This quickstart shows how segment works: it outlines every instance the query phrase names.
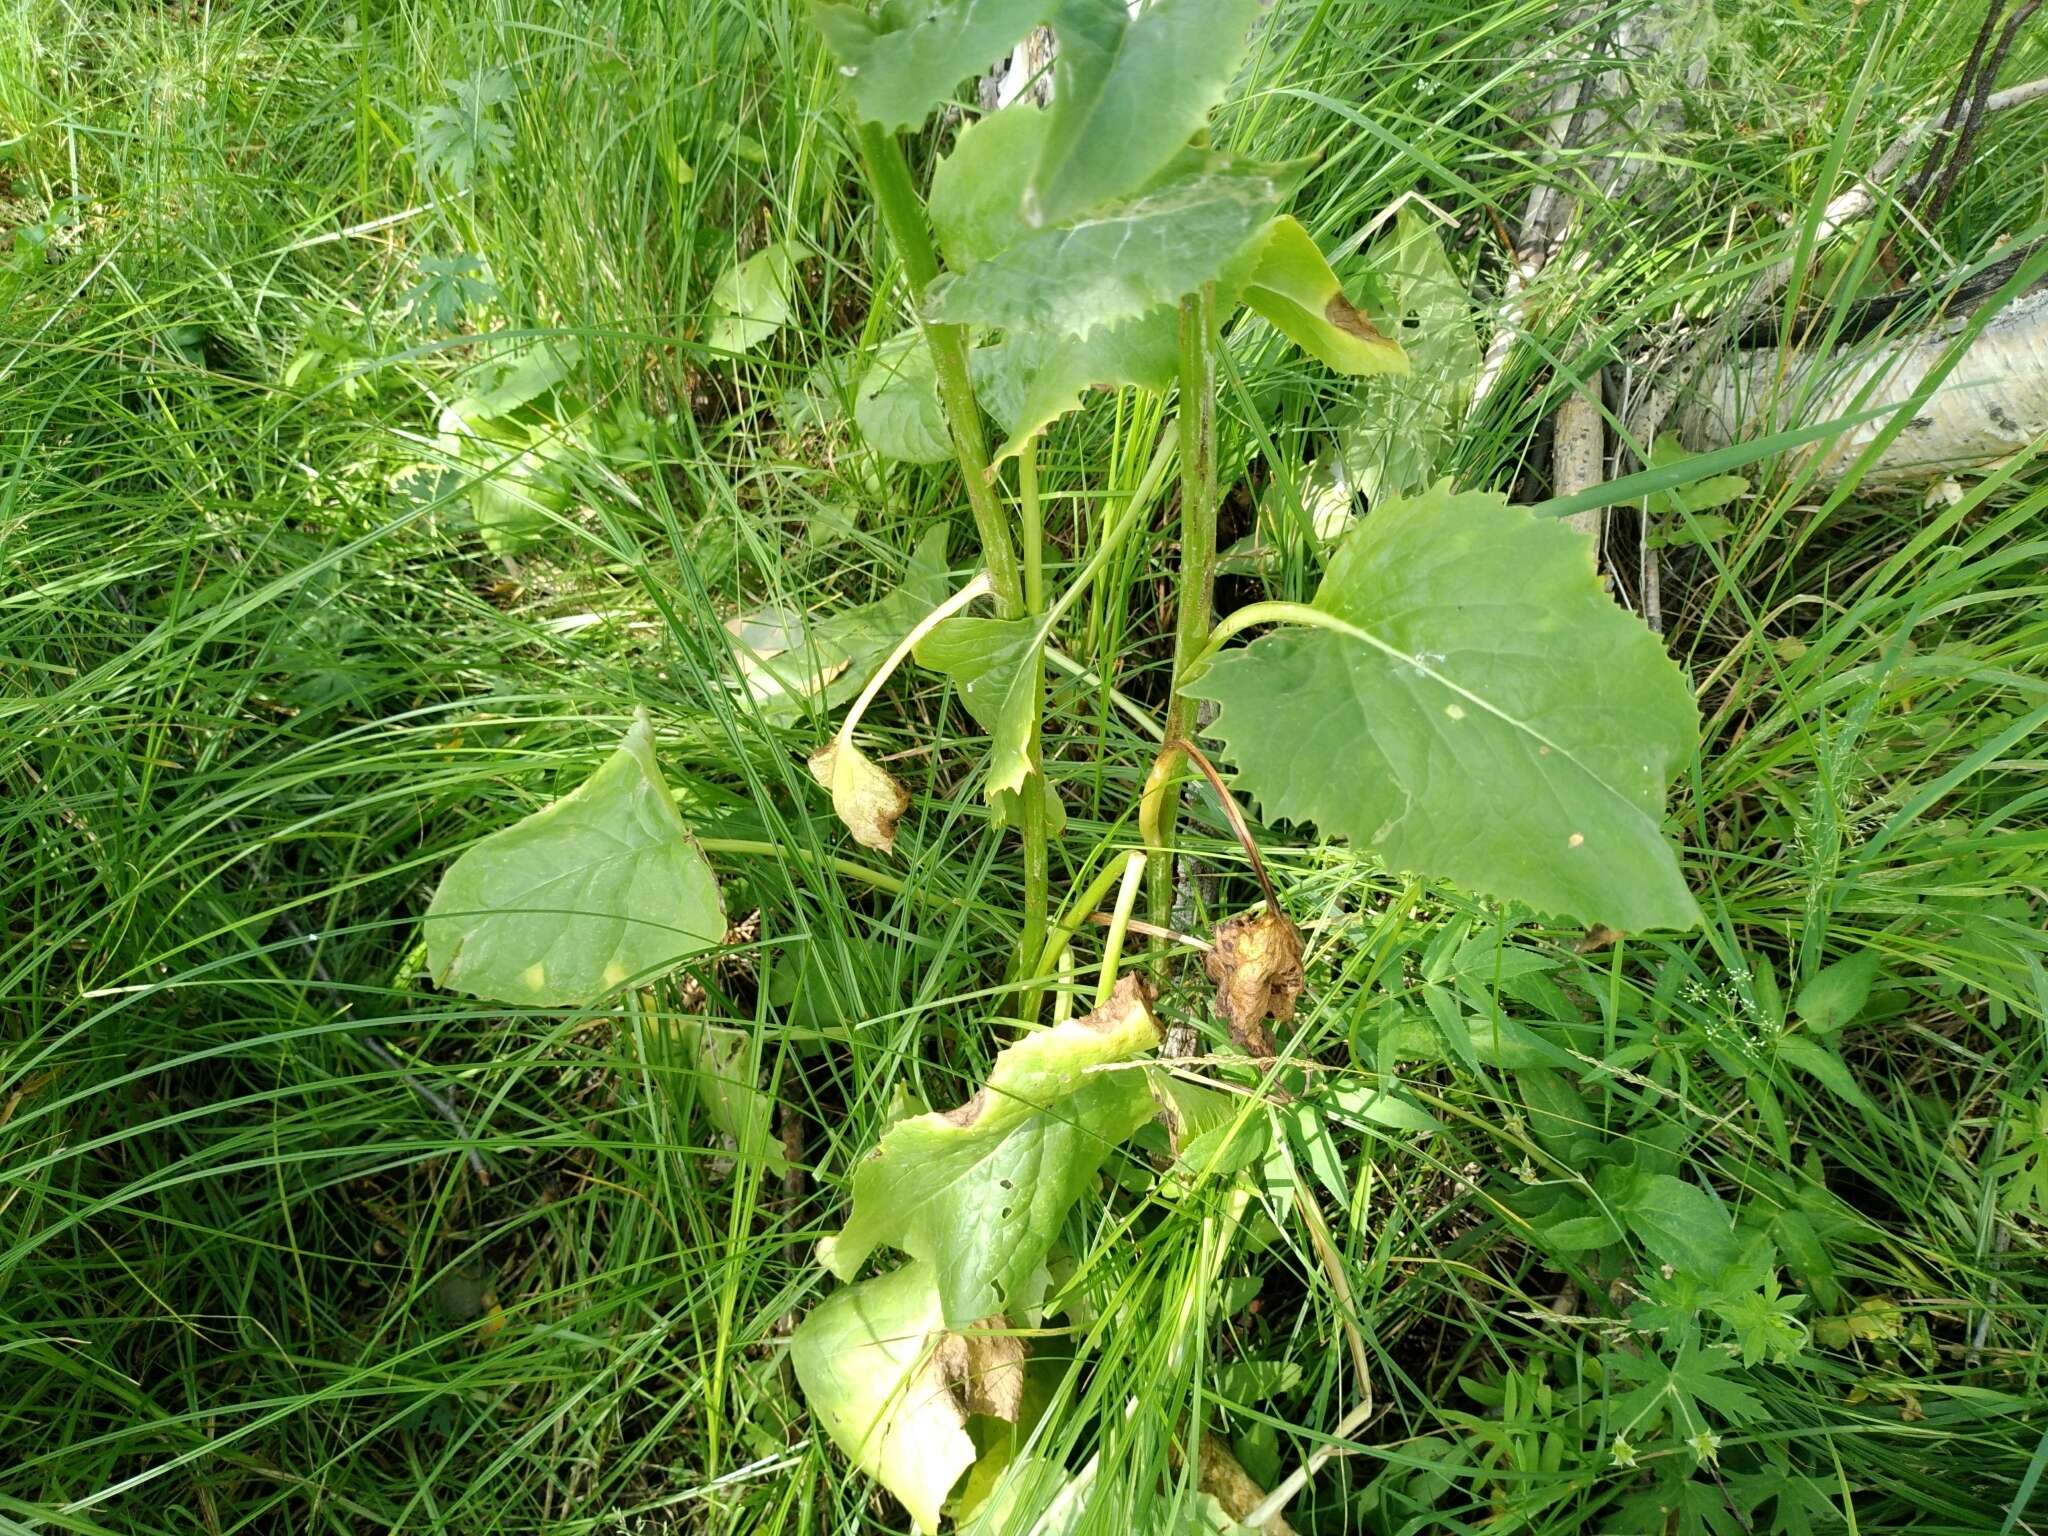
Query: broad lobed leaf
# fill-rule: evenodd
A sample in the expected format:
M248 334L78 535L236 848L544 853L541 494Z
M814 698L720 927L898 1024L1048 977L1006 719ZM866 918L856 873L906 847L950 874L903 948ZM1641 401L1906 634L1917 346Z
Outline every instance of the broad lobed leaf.
M941 322L1049 329L1079 338L1169 304L1222 276L1250 239L1267 224L1298 179L1301 167L1211 156L1199 166L1068 225L1030 232L971 268L940 277L926 293L926 317Z
M1632 931L1692 927L1700 915L1660 826L1664 790L1697 739L1697 715L1688 686L1652 636L1603 592L1579 536L1484 493L1453 494L1446 481L1418 497L1382 503L1340 544L1314 601L1333 627L1284 629L1220 656L1190 691L1222 706L1215 728L1267 815L1306 822L1376 848L1392 865L1548 913Z

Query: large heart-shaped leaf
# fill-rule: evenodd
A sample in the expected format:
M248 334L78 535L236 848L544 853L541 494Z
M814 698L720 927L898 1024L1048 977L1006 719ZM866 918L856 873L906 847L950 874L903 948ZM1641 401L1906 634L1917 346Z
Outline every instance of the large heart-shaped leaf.
M1241 57L1259 0L1156 0L1135 13L1119 0L1068 0L1052 20L1058 44L1049 131L1024 194L1025 217L1033 224L1060 224L1140 188L1183 148L1221 98Z
M1102 1007L1019 1041L999 1052L984 1087L957 1109L912 1117L894 1125L853 1175L853 1212L842 1231L820 1243L819 1259L841 1279L850 1279L876 1247L886 1244L935 1266L945 1326L958 1329L1005 1307L1043 1259L1068 1209L1115 1146L1151 1118L1156 1109L1141 1072L1089 1070L1129 1059L1157 1043L1161 1034L1140 978L1127 975Z
M1578 535L1485 493L1453 494L1445 481L1423 495L1380 505L1340 544L1314 602L1328 627L1286 629L1220 655L1190 691L1222 706L1215 730L1268 815L1306 822L1378 849L1390 864L1550 913L1630 931L1692 927L1700 915L1660 826L1664 790L1697 741L1697 715L1687 683L1652 636L1604 593Z
M642 711L617 751L585 782L566 796L468 848L445 873L424 921L429 970L436 984L495 1001L534 1006L582 1005L595 1001L631 979L649 977L721 941L727 928L714 874L680 817L654 756L652 726Z
M926 315L934 321L1016 328L1048 328L1077 337L1146 314L1220 277L1249 241L1267 223L1299 178L1300 165L1250 162L1215 156L1129 199L1093 213L1071 225L1033 231L967 270L943 275L926 291Z

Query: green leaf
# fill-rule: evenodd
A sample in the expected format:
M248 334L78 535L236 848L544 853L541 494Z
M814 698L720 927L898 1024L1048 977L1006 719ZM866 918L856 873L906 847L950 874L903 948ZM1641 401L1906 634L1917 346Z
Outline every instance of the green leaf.
M1381 505L1341 542L1313 603L1330 627L1285 629L1220 655L1189 691L1222 705L1215 729L1269 817L1303 821L1376 848L1391 865L1543 911L1629 931L1691 927L1700 916L1660 827L1663 791L1697 739L1697 716L1689 687L1653 637L1604 593L1580 538L1486 493L1452 494L1446 481L1422 496Z
M1879 973L1883 957L1877 950L1866 950L1823 968L1799 990L1793 1009L1808 1030L1822 1034L1835 1033L1854 1021L1864 1010Z
M1141 188L1183 148L1220 101L1241 57L1259 0L1155 0L1135 15L1119 0L1066 0L1052 18L1057 43L1053 98L1046 138L1022 200L1026 220L1035 225L1061 224Z
M1039 621L1033 618L998 620L961 615L947 619L922 638L912 650L917 664L950 676L971 716L992 736L991 765L983 790L984 798L1001 811L1006 824L1015 820L1014 796L1023 792L1029 778L1038 777L1058 825L1063 827L1066 813L1042 776L1033 768L1030 751L1036 702L1043 689L1038 642Z
M448 868L424 920L429 970L437 985L504 1003L541 1006L589 1004L633 979L650 977L723 940L726 924L714 873L680 818L655 758L651 725L643 710L618 750L584 783L561 799L470 847Z
M897 461L921 464L937 463L952 459L954 450L937 392L935 365L921 334L913 328L881 344L856 393L855 420L864 438L877 452Z
M1132 385L1163 393L1175 383L1179 363L1178 310L1166 305L1141 316L1097 330L1081 340L1045 327L1023 327L1006 334L1001 342L977 348L970 360L978 398L1009 434L992 457L997 465L1020 452L1030 437L1081 404L1087 389ZM929 209L940 245L953 272L967 272L1031 234L1018 212L1027 172L1038 156L1047 132L1048 113L1019 102L968 127L935 171Z
M1344 485L1376 506L1386 497L1411 494L1426 488L1441 471L1451 432L1463 416L1483 360L1467 288L1448 258L1432 220L1406 206L1397 215L1393 230L1372 248L1372 261L1389 294L1388 331L1411 361L1407 375L1368 378L1357 387L1350 402L1332 414Z
M970 360L977 397L1009 434L991 458L996 465L1021 452L1030 439L1063 415L1080 407L1087 389L1129 385L1163 393L1175 384L1179 358L1178 309L1166 308L1095 331L1084 340L1037 329L1009 332L1003 341L975 349Z
M918 127L938 105L949 101L962 78L982 71L1041 20L1051 0L887 0L875 14L864 4L819 3L812 6L812 18L837 62L842 84L857 117L894 133Z
M1594 1213L1543 1222L1537 1226L1538 1241L1556 1251L1573 1252L1602 1247L1620 1241L1623 1233L1612 1217L1604 1213Z
M1292 216L1282 216L1270 226L1243 295L1244 302L1307 352L1341 374L1407 374L1410 364L1400 345L1381 333L1369 318L1348 300L1341 283L1306 229Z
M572 338L551 338L533 342L494 364L495 382L472 396L473 414L504 416L548 394L568 379L581 361L581 344Z
M950 270L965 271L992 258L1032 231L1023 220L1020 203L1031 171L1042 152L1051 120L1046 112L1022 100L966 126L933 172L927 209L939 247Z
M943 275L927 290L925 310L931 320L1015 328L1047 328L1078 337L1170 304L1224 273L1243 247L1268 221L1298 179L1301 166L1240 161L1217 156L1202 166L1069 226L1035 231L967 270Z
M691 1069L698 1100L713 1127L732 1141L738 1160L779 1176L787 1170L786 1156L774 1126L775 1100L761 1088L753 1038L748 1031L713 1025L696 1018L684 1018L674 1025Z
M915 1117L895 1124L853 1175L853 1211L843 1231L820 1242L819 1259L843 1280L853 1276L876 1247L886 1244L935 1266L946 1326L958 1328L1003 1309L1047 1252L1066 1212L1116 1145L1150 1119L1156 1110L1142 1072L1088 1070L1129 1059L1157 1043L1160 1033L1139 978L1129 976L1101 1008L1011 1044L998 1054L984 1087L955 1110Z
M1725 504L1748 492L1749 484L1745 478L1732 475L1716 475L1674 485L1645 497L1640 505L1648 517L1665 518L1706 511ZM1663 469L1683 464L1698 457L1685 451L1674 436L1666 436L1658 439L1652 448L1646 468Z
M1714 1198L1698 1186L1671 1175L1636 1173L1629 1181L1618 1210L1629 1228L1654 1256L1677 1271L1703 1281L1711 1281L1739 1259L1739 1246L1729 1216Z
M935 1348L943 1329L939 1296L932 1266L913 1262L878 1278L838 1290L806 1315L791 1337L790 1358L812 1413L848 1458L894 1493L925 1532L937 1531L944 1498L978 1454L966 1428L966 1415L939 1367Z
M1842 1059L1831 1046L1800 1034L1785 1034L1777 1038L1776 1047L1780 1060L1816 1078L1834 1095L1850 1103L1867 1108L1872 1106Z
M791 300L798 261L808 252L795 242L777 242L723 273L712 289L713 319L707 335L707 344L716 351L743 354L769 338L792 317Z

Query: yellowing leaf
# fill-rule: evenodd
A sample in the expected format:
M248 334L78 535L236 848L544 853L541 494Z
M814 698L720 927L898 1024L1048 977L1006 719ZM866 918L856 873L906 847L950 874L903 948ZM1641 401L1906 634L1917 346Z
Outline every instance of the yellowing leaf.
M911 802L908 790L897 780L858 751L850 742L836 736L812 754L807 763L814 779L830 793L835 812L861 845L885 853L892 851L897 824Z
M897 1496L924 1532L936 1531L945 1497L978 1454L966 1429L966 1414L935 1356L943 1326L932 1266L912 1263L883 1276L836 1292L806 1315L791 1339L791 1360L812 1413L845 1454Z
M1039 1265L1069 1208L1116 1145L1155 1114L1153 1099L1141 1072L1090 1070L1127 1060L1156 1044L1161 1034L1142 980L1127 975L1102 1007L1014 1043L999 1053L983 1088L957 1109L898 1121L853 1174L853 1211L841 1232L820 1242L819 1259L842 1279L851 1278L876 1248L886 1244L934 1266L947 1327L961 1328L1008 1306Z
M1400 345L1380 332L1369 318L1346 298L1343 286L1306 229L1292 216L1281 216L1269 229L1243 296L1244 302L1306 351L1342 374L1408 373L1410 364Z
M724 939L726 925L715 876L680 817L655 759L651 723L642 711L617 751L583 784L556 802L471 846L450 866L434 896L424 923L429 969L436 984L500 1002L537 1006L591 1003L631 980L645 979Z

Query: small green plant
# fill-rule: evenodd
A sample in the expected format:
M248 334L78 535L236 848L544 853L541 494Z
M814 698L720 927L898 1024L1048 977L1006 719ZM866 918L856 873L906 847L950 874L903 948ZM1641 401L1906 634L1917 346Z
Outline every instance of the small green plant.
M1170 1145L1162 1198L1198 1171L1235 1173L1249 1140L1224 1096L1171 1079L1143 1061L1161 1036L1146 982L1117 972L1143 871L1156 920L1170 899L1180 781L1190 764L1213 773L1194 743L1197 699L1220 705L1214 736L1264 810L1376 849L1390 864L1537 913L1627 931L1689 928L1700 915L1661 827L1663 795L1698 735L1690 689L1654 639L1606 597L1582 539L1487 492L1395 483L1338 543L1310 603L1258 602L1216 624L1217 387L1223 328L1242 307L1342 374L1406 373L1410 362L1284 207L1311 167L1233 157L1206 139L1258 9L1253 0L1163 0L1133 13L1119 0L946 0L914 7L818 4L813 14L837 62L864 171L906 281L915 325L877 347L855 395L855 418L874 450L909 463L956 459L981 542L982 572L863 655L861 694L810 769L859 843L887 855L912 792L857 747L860 714L906 658L947 676L993 743L983 790L994 824L1021 836L1025 879L1011 979L1021 1034L963 1106L898 1120L853 1178L851 1216L819 1257L845 1283L797 1328L791 1355L814 1414L848 1455L900 1497L919 1523L1061 1494L1010 1438L972 1432L1023 1413L1024 1329L1043 1314L1056 1238L1114 1147L1163 1116ZM1047 846L1063 815L1040 742L1047 643L1147 513L1149 493L1113 512L1090 557L1056 593L1049 585L1037 462L1039 436L1097 385L1175 394L1178 414L1152 447L1152 488L1178 465L1180 544L1163 744L1138 806L1142 840L1053 917ZM586 1003L657 975L720 941L723 920L710 868L663 784L644 717L612 760L576 793L466 852L449 871L426 922L430 968L440 983L518 1004ZM1561 1248L1620 1244L1625 1226L1680 1273L1748 1279L1727 1220L1699 1189L1629 1163L1604 1173L1600 1205L1540 1213ZM1052 106L1018 103L964 127L921 191L897 135L923 125L962 81L1045 21L1059 42ZM1211 967L1235 1039L1270 1054L1264 1019L1291 1017L1302 944L1270 890L1265 915L1220 932ZM720 281L713 344L743 353L784 320L797 247L771 246ZM1039 997L1112 885L1121 891L1091 1012L1039 1029ZM776 690L837 702L818 647L763 615L735 636ZM544 352L464 413L465 431L490 435L556 384ZM1681 1340L1672 1377L1638 1382L1644 1424L1675 1382L1714 1403L1713 1361ZM1432 1123L1416 1104L1385 1093L1354 1108L1373 1124L1414 1130ZM883 1248L908 1260L873 1279L860 1276ZM990 452L983 410L1005 431Z

